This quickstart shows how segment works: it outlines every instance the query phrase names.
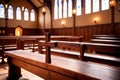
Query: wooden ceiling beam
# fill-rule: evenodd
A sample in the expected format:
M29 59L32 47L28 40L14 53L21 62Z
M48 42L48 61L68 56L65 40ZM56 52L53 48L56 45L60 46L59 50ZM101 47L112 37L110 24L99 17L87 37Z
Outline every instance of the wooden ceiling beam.
M27 0L36 10L37 12L38 8L30 1L32 0Z

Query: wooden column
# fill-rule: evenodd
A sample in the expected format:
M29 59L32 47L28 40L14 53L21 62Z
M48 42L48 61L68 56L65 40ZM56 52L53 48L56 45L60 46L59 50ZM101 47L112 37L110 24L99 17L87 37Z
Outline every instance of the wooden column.
M76 34L76 16L77 15L73 14L73 36L77 35Z
M76 8L75 10L76 6L76 2L77 1L73 0L73 4L71 5L73 5L73 9L72 13L73 17L73 36L77 35L76 34Z
M111 6L111 21L112 29L112 33L115 34L115 17L114 10L115 10L114 6Z
M8 5L6 3L5 8L5 35L9 34L7 33L8 23ZM7 5L7 6L6 7L6 5Z
M45 32L45 18L46 12L45 8L42 9L43 19L43 24L44 34Z
M111 12L111 23L112 29L112 33L115 34L115 12L116 0L110 0L110 4Z

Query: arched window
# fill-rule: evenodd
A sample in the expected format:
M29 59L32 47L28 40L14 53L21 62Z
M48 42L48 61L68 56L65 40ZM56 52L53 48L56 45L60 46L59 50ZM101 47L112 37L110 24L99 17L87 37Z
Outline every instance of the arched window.
M26 8L25 7L24 14L24 20L28 21L29 19L28 9Z
M55 0L54 5L54 19L58 19L58 0Z
M77 10L77 15L81 15L81 0L77 0L76 6Z
M0 18L5 18L5 9L3 4L0 4Z
M72 17L72 0L68 0L68 16L71 17Z
M105 10L109 9L109 0L102 0L102 10Z
M16 12L16 18L17 20L21 20L21 8L19 7L17 7Z
M9 4L8 11L8 19L13 19L13 7L10 5Z
M30 13L30 19L31 21L35 21L35 11L32 9Z
M93 0L93 12L98 12L99 10L99 0Z
M59 0L59 19L62 18L62 0Z
M67 0L64 0L63 5L63 18L67 18Z
M85 13L87 14L91 13L91 0L85 0Z

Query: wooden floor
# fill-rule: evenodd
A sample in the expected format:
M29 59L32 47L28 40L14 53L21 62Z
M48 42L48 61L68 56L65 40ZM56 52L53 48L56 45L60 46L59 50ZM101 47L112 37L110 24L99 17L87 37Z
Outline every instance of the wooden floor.
M18 80L45 80L41 78L23 69L22 70L22 77ZM7 63L5 64L0 64L0 80L6 80L6 78L8 75L8 67ZM0 61L1 63L1 58Z

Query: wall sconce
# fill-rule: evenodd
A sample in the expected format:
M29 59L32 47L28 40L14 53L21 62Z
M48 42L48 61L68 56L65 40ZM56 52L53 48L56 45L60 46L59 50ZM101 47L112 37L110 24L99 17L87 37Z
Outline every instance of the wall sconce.
M116 0L111 0L110 2L110 6L113 7L117 6L116 5Z
M2 30L2 34L5 34L5 30Z
M94 18L94 23L96 24L98 22L98 18Z
M5 8L8 8L8 4L5 4Z
M22 7L22 11L24 11L24 7Z
M62 19L61 24L64 28L65 24L65 21L63 20Z
M72 14L76 15L74 14L76 14L76 10L74 9L73 8Z
M44 7L42 9L43 19L43 23L44 33L45 31L45 17L46 11Z
M44 7L42 10L43 15L47 14L46 13L46 11Z

